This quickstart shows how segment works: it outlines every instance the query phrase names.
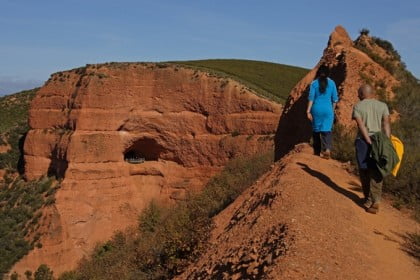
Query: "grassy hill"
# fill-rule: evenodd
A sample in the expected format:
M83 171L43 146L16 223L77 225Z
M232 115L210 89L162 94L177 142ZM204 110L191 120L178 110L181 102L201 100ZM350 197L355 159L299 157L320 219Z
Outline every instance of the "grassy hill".
M286 65L267 62L247 60L229 59L212 59L208 60L182 61L171 62L177 64L195 68L205 71L211 72L217 75L230 77L244 84L261 95L280 103L284 103L288 96L291 90L296 84L308 71L308 69Z

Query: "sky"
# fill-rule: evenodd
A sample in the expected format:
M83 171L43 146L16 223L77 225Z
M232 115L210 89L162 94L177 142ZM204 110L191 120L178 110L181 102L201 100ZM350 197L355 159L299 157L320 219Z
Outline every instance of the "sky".
M343 25L354 40L361 28L369 28L371 34L391 41L415 76L420 78L420 0L374 0L332 1L294 0L290 1L260 0L149 0L67 0L63 1L37 0L0 0L0 95L31 88L42 85L52 73L89 64L116 61L160 61L217 58L231 58L260 60L311 68L317 63L327 43L329 35L337 24Z

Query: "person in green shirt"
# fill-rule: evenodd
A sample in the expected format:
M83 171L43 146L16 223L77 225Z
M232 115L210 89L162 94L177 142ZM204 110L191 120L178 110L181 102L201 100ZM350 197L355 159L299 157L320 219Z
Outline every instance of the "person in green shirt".
M364 196L364 204L367 212L375 214L379 211L379 203L381 198L383 181L383 177L370 155L372 141L371 136L376 133L383 131L389 138L391 134L388 106L384 103L376 100L373 88L369 85L362 85L358 91L358 96L360 100L354 107L352 117L356 121L358 128L358 134L355 143L357 161L359 169L359 173Z

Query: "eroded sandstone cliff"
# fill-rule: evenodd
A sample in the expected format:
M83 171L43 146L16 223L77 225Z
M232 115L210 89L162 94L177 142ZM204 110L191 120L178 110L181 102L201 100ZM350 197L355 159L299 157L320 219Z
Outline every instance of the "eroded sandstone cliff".
M42 248L35 248L11 270L21 273L27 270L34 270L42 263L47 264L57 273L74 268L78 261L89 253L97 243L109 239L114 232L136 224L139 212L153 199L166 203L183 198L186 192L197 190L231 158L271 149L281 110L279 105L260 97L233 80L214 77L207 73L172 65L129 63L98 64L54 74L38 92L31 106L29 122L31 129L26 138L24 148L26 177L32 180L44 175L54 175L62 179L61 187L56 194L56 203L46 210L41 240ZM145 159L144 163L132 164L127 161Z

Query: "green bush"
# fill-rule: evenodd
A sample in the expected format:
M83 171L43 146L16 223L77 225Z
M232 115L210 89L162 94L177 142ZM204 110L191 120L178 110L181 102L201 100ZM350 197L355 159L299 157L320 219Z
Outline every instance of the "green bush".
M373 36L372 38L373 42L379 46L383 49L389 54L392 55L393 60L400 61L401 59L400 55L399 54L394 48L391 42L388 41L380 38L379 37L375 37Z
M392 133L398 137L403 141L405 150L401 167L397 178L390 177L385 182L384 189L392 194L405 204L416 209L420 218L420 170L419 166L420 158L420 139L418 133L420 130L420 86L415 79L410 79L402 82L400 87L396 91L396 98L394 106L400 115L400 119L392 126Z
M13 272L10 277L10 280L18 280L19 276L18 276L17 272Z
M60 279L138 279L169 279L180 273L190 261L196 259L204 249L211 230L213 226L211 218L225 208L244 190L251 185L264 173L268 170L273 161L273 152L249 158L241 158L233 160L227 165L221 173L212 178L201 193L190 194L185 201L180 202L170 207L165 207L152 202L148 208L144 210L139 219L139 228L117 233L112 239L104 244L97 246L89 260L83 260L77 270L62 275Z
M363 28L359 31L360 35L367 35L365 36L369 35L370 31L370 30L366 28Z
M21 258L29 252L35 246L43 246L38 242L40 235L34 233L35 229L40 218L42 216L41 209L46 204L46 193L50 188L53 183L53 179L49 178L44 178L38 181L26 182L21 178L17 177L8 185L0 186L0 278Z
M43 264L41 264L38 268L36 272L34 274L34 280L53 280L53 272L47 265Z
M334 159L345 162L349 162L354 165L356 164L355 157L355 150L354 143L356 136L356 131L350 131L342 125L334 125L333 138L333 142L332 155Z
M0 154L0 169L6 169L14 171L18 171L19 160L21 156L22 140L29 128L27 123L29 104L35 95L37 89L32 89L34 90L25 91L11 95L0 97L0 138L2 143L7 143L12 147L8 152Z

